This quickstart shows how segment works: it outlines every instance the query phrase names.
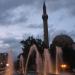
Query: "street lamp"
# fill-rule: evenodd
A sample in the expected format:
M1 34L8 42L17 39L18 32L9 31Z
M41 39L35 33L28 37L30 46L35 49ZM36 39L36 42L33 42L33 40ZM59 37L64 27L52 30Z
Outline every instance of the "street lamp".
M7 62L6 66L8 67L9 65Z
M65 64L61 64L60 66L63 71L65 71L66 70L68 66Z

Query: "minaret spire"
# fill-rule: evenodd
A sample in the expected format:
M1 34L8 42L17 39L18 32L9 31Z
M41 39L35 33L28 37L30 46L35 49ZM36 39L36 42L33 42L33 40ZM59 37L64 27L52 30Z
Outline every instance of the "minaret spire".
M46 7L45 2L44 0L43 9L43 13L46 14Z
M44 0L43 9L43 16L42 14L43 23L44 27L43 25L44 29L44 42L47 48L48 47L49 49L49 45L48 36L48 24L47 19L48 21L48 16L46 10L46 5Z

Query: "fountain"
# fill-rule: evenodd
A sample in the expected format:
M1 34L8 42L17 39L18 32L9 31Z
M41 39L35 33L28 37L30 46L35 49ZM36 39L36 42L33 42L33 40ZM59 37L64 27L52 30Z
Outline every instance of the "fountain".
M60 52L58 52L58 49L60 51L60 48L58 47L56 47L57 51L56 61L56 72L53 71L53 66L52 62L49 51L47 50L49 49L44 49L43 58L41 57L40 53L39 53L37 48L35 44L33 45L32 45L29 51L28 57L26 62L25 71L25 75L27 75L27 70L28 66L27 68L30 56L34 50L36 53L36 59L35 57L36 61L36 73L39 75L46 75L51 74L49 75L59 74L58 69L57 71L58 67L58 56Z
M5 71L5 75L13 75L14 73L14 69L13 65L14 67L13 62L12 51L10 49L8 52L8 57L6 67Z
M48 49L44 49L44 62L43 60L44 64L44 74L42 75L52 74L53 73L52 66L51 58L49 53Z
M36 65L36 72L34 73L33 71L34 75L38 74L36 75L59 75L60 73L60 68L59 68L62 63L63 63L62 56L62 49L60 47L56 47L56 67L55 65L56 70L53 70L53 65L54 65L51 59L50 53L49 53L48 49L45 48L43 54L43 56L41 56L36 45L35 44L31 46L28 54L27 60L25 66L24 65L24 59L22 55L20 57L20 69L21 75L27 75L28 73L27 69L28 71L28 65L29 59L31 55L33 52L34 50L36 53L35 61ZM6 66L7 65L5 72L5 75L14 75L14 69L13 65L14 67L12 57L12 52L11 49L8 53L8 58ZM30 74L32 75L31 72Z
M60 74L60 66L63 62L62 57L62 51L61 47L56 46L56 74Z
M36 59L35 57L36 61L36 73L38 73L40 75L49 75L47 74L52 75L59 75L60 73L60 66L63 62L62 57L62 49L60 47L56 47L56 67L55 65L56 69L54 72L53 67L54 64L52 62L49 51L47 50L49 49L44 49L43 58L41 57L35 44L33 45L32 45L29 51L28 57L26 62L25 71L25 75L27 75L27 67L30 56L34 50L36 53Z
M40 74L41 72L42 74L42 68L41 70L42 66L42 60L37 48L36 45L32 45L29 51L28 57L26 62L25 71L25 75L27 75L27 69L28 63L30 56L34 50L36 53L36 59L35 57L36 61L36 73Z
M20 57L20 70L21 74L25 75L24 74L24 59L22 55Z

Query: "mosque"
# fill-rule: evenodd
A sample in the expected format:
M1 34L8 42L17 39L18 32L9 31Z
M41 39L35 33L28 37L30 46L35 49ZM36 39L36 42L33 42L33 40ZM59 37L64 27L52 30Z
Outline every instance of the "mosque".
M49 47L49 43L48 32L48 15L47 14L45 2L44 1L43 8L43 16L42 14L43 23L44 35L44 42L47 47ZM63 34L64 35L60 34L61 35L57 35L52 42L53 42L53 44L59 45L57 44L62 45L60 44L64 45L68 45L69 46L73 44L73 41L71 37L67 35ZM62 44L62 42L63 42L63 43Z
M42 16L43 22L44 36L44 41L45 45L49 48L51 49L50 50L52 51L50 52L54 62L55 62L56 54L56 46L61 47L62 48L63 56L62 55L64 63L71 65L70 66L70 68L75 68L75 58L74 60L75 56L75 44L72 38L69 36L65 34L61 34L56 36L53 40L51 46L50 44L50 48L49 45L49 41L48 34L48 21L47 23L48 19L48 15L47 14L45 2L44 1L43 8L43 15ZM50 34L50 33L49 32L49 34Z

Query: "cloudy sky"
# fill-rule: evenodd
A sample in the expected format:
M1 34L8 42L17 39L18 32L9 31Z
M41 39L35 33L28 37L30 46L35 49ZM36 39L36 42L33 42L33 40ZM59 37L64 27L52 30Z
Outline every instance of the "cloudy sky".
M22 52L20 43L19 43L22 39L26 39L28 36L32 36L33 35L36 39L36 37L44 39L43 38L43 30L42 13L42 9L44 0L0 0L0 52L6 52L10 47L13 51L15 55L17 52L17 56L20 52ZM74 36L75 38L75 0L46 0L47 13L49 17L48 20L49 37L50 39L48 40L52 40L55 35L63 33L67 34L73 38L75 41Z

